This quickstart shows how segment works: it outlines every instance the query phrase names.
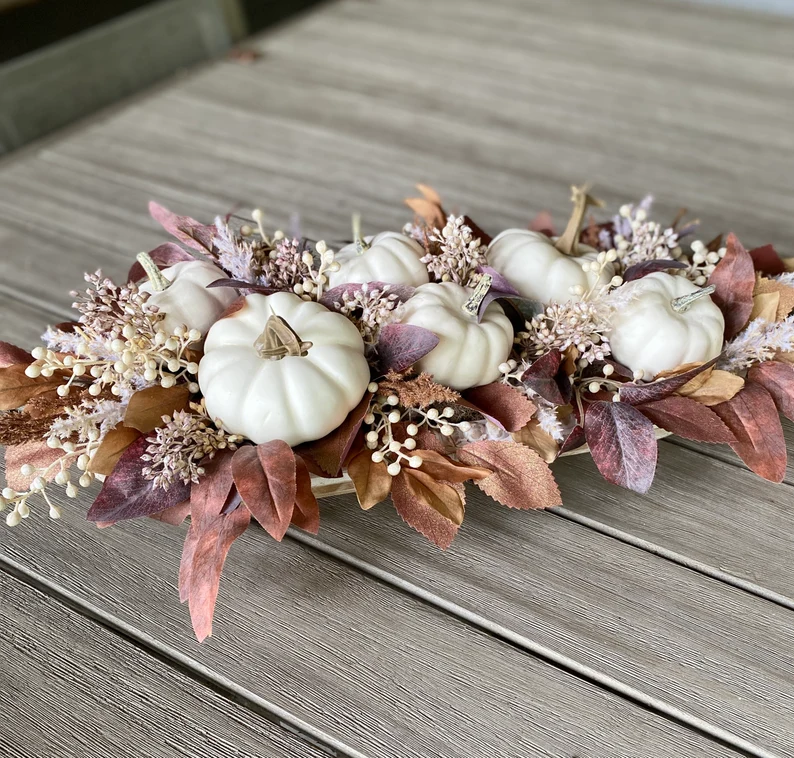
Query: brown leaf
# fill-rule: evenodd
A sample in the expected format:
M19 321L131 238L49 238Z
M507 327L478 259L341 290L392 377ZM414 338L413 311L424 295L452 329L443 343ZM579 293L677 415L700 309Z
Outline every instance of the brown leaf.
M552 473L548 466L536 452L526 446L506 441L484 441L467 444L459 449L458 454L460 460L471 465L482 466L491 470L492 474L485 478L475 482L479 488L495 500L508 507L520 509L538 509L554 507L562 504L560 492Z
M586 410L584 427L587 442L594 461L603 477L608 481L640 493L647 492L653 481L657 458L657 441L652 423L635 408L627 403L598 401L589 405Z
M495 419L507 431L512 432L517 431L527 424L537 410L536 406L522 391L501 382L495 382L466 390L464 397L485 415Z
M106 434L89 463L87 470L95 474L110 475L125 450L142 435L138 430L120 424Z
M0 369L0 411L12 410L23 406L30 398L52 390L64 382L62 372L56 372L49 378L41 376L34 378L29 377L25 374L26 364L13 364Z
M296 453L307 456L316 463L325 475L333 478L340 476L342 467L361 427L363 419L367 412L372 397L372 393L367 392L360 402L348 415L343 423L333 431L321 439L302 444L296 448Z
M362 509L367 510L386 499L391 491L393 477L388 473L386 463L382 462L374 463L371 458L372 450L364 449L349 462L347 472L354 484L358 501Z
M477 466L471 466L461 462L455 461L436 451L430 450L416 449L410 454L420 456L423 460L420 470L434 479L452 483L462 483L470 480L475 481L485 478L492 473L490 469Z
M276 541L281 541L291 522L297 494L296 469L296 458L290 446L282 440L276 440L255 446L248 445L237 449L232 459L232 469L236 487L246 506L257 521Z
M143 433L148 433L163 425L162 415L172 416L175 411L182 411L187 409L189 405L190 393L186 384L179 384L168 388L157 385L135 392L130 399L124 418L125 425L136 429Z
M684 397L673 396L638 406L637 409L657 426L679 436L696 441L710 443L729 443L736 440L733 434L714 411L694 400Z
M547 463L553 462L558 456L560 451L560 447L553 437L542 429L537 419L532 419L527 425L517 432L511 434L512 438L518 443L526 446L533 450Z
M787 460L786 444L778 411L771 395L761 384L748 381L740 392L729 401L713 406L714 410L734 434L737 440L730 445L750 469L760 476L774 482L781 482L785 476Z
M744 385L744 381L741 377L726 371L715 369L711 369L701 373L677 390L676 394L694 400L703 405L712 406L730 399L740 391Z
M292 514L291 524L312 534L317 534L319 530L320 518L319 507L317 499L313 493L312 488L311 475L304 460L300 456L295 456L296 470L296 490L295 507Z
M777 295L776 305L776 309L771 318L767 318L767 320L774 321L783 321L794 309L794 287L785 284L779 281L762 277L758 277L756 281L754 292L754 301L758 301L758 299L767 296L767 302L771 302L774 300L773 295ZM751 315L751 319L759 316L753 315L755 312L755 304L754 311Z
M779 412L794 422L794 366L776 361L768 361L752 367L748 373L748 381L761 385L769 392Z
M716 291L710 297L719 306L725 319L725 339L732 339L747 323L753 307L753 292L755 284L755 273L753 260L733 233L728 236L726 255L716 266L707 283L716 287Z
M439 547L445 549L451 544L458 530L459 526L446 518L416 495L409 485L409 479L401 474L394 478L391 495L396 510L405 522Z
M749 253L753 261L755 270L769 276L776 276L786 271L784 263L771 244L766 245L750 250Z
M27 366L32 363L34 359L30 353L8 342L0 341L0 368L3 368L14 365L23 365Z
M768 292L766 293L758 293L753 296L753 307L749 319L751 321L760 318L770 322L777 322L777 314L780 301L780 294L777 292Z
M64 455L64 450L51 448L42 440L10 446L5 449L5 475L7 485L18 492L26 491L35 477L41 475L49 482L59 473L59 466L53 466L47 474L36 474L29 476L23 475L20 470L22 465L29 464L38 469L45 469Z
M408 488L414 496L432 508L445 518L458 526L462 523L464 515L464 507L458 491L450 483L438 480L422 470L403 467L402 472L398 476L406 478Z

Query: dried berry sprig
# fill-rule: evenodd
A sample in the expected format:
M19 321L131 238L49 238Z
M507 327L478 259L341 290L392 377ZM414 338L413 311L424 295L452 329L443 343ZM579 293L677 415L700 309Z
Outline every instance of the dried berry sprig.
M391 291L391 285L386 285L381 288L372 287L367 283L363 283L360 288L343 292L339 301L333 303L334 308L353 322L359 331L366 345L371 346L377 342L380 331L382 327L398 318L400 314L400 306L402 301L399 295Z
M725 257L727 251L727 247L722 247L715 251L709 251L704 243L699 240L694 240L690 246L692 253L689 259L689 266L685 269L681 269L679 273L687 278L695 284L699 286L705 286L710 276L721 259Z
M205 472L204 465L221 450L235 450L244 437L224 432L220 420L209 418L202 399L201 403L190 403L190 411L176 411L172 416L163 416L164 425L155 431L155 436L148 439L150 443L141 459L148 464L143 470L143 476L153 481L155 487L167 489L175 482L196 483Z
M435 229L427 236L428 252L421 258L436 281L446 282L451 281L464 286L470 286L470 281L479 266L486 265L486 249L479 238L474 236L471 228L466 224L463 216L450 215L445 226L441 230Z

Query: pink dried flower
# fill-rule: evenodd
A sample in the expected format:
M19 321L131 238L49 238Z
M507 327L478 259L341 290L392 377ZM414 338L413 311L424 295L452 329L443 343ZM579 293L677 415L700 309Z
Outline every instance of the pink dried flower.
M754 364L774 359L778 353L786 353L794 351L794 314L779 322L770 322L760 318L751 321L746 328L726 344L723 355L718 364L718 368L735 373L748 368Z

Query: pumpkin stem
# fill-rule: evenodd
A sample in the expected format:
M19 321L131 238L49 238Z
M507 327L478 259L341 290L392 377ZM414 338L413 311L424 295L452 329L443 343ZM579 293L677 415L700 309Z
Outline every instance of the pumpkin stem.
M352 216L352 225L353 239L356 246L356 250L357 254L361 255L368 250L370 246L364 239L361 232L361 215L355 212Z
M305 356L308 350L312 347L312 343L302 341L296 333L282 317L271 315L266 323L262 333L255 342L254 346L261 358L272 360L279 360L287 356Z
M145 252L141 252L136 257L137 261L141 264L151 284L152 288L155 292L160 292L165 290L173 283L165 277L155 263L149 254Z
M470 316L476 317L479 311L480 305L487 294L493 282L493 277L488 274L482 274L472 294L468 299L460 308Z
M587 208L591 206L604 207L603 201L594 198L588 194L589 185L578 186L571 186L572 193L571 197L574 207L564 232L558 239L555 244L556 249L567 255L577 255L579 239Z
M701 298L709 295L715 292L716 288L713 284L683 296L676 298L671 301L671 305L673 310L678 313L682 313L688 311L692 304Z

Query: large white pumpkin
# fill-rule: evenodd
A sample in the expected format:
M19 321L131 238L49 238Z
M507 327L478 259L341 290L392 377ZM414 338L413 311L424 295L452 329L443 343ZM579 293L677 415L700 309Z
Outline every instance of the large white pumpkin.
M513 345L513 328L501 307L495 302L488 306L480 322L462 308L474 291L451 282L425 284L417 288L414 294L404 305L400 322L426 328L439 336L439 344L416 364L418 369L432 374L437 382L458 390L491 383L500 377L499 365L506 361Z
M364 395L370 379L370 373L361 336L355 326L344 316L330 311L318 303L304 300L292 293L280 292L269 296L254 294L247 296L241 309L215 323L207 335L198 378L209 416L220 419L227 432L242 435L258 444L277 439L283 440L292 446L321 438L339 426ZM256 344L271 316L282 317L303 342L311 343L304 355L287 355L279 359L262 357Z
M650 380L659 373L687 363L708 361L720 354L723 346L724 318L718 307L705 292L688 305L678 300L704 291L683 276L657 272L624 284L620 289L622 306L618 308L612 319L609 340L613 357L619 362L636 372L642 371L644 380Z
M196 329L204 335L221 314L239 296L235 289L226 287L207 289L207 284L227 276L222 270L207 261L181 261L160 272L170 283L166 289L157 291L151 281L147 280L138 287L140 291L149 293L148 302L154 305L164 314L163 326L170 334L178 326L183 325L190 329Z
M522 296L543 303L577 301L581 298L571 293L571 288L579 285L587 292L595 283L599 287L607 285L614 275L614 267L608 262L599 278L594 272L583 272L582 263L594 261L599 253L593 248L582 244L578 246L579 252L577 256L566 255L555 248L552 240L543 233L517 228L505 230L495 237L488 248L487 257L488 264L506 278Z
M364 238L368 248L359 254L356 243L345 246L336 253L335 260L339 265L338 271L328 271L328 288L350 283L364 283L377 281L398 285L419 286L430 281L427 269L420 259L424 256L424 249L414 240L406 235L394 232L383 232L373 237Z

